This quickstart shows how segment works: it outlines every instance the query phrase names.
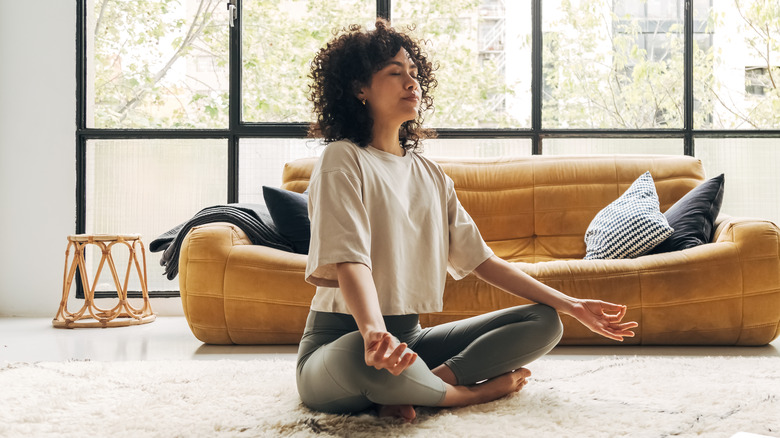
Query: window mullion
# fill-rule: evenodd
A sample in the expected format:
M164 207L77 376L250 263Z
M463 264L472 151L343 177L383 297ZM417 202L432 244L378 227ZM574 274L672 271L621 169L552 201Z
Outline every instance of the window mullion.
M684 128L685 132L684 143L684 154L690 156L694 156L693 131L694 117L694 98L693 85L694 81L693 66L693 0L685 0L684 3Z
M533 133L532 142L532 154L537 155L542 154L542 145L540 133L542 129L542 101L543 79L543 43L542 20L542 0L532 0L532 97L531 129Z
M377 18L383 18L387 20L387 21L391 21L391 0L377 0L376 5Z
M229 117L228 160L227 203L238 203L239 181L239 138L236 134L241 124L241 107L242 103L241 76L242 71L241 52L242 9L241 0L232 0L228 6L234 6L234 15L231 19L229 46Z

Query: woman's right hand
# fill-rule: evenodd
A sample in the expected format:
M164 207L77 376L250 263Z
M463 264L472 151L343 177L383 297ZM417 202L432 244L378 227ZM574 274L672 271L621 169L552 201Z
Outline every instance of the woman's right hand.
M364 338L365 346L365 361L368 366L372 366L377 369L386 369L395 376L399 375L406 369L414 363L418 356L415 352L407 351L407 343L399 343L389 332L373 331L365 334Z

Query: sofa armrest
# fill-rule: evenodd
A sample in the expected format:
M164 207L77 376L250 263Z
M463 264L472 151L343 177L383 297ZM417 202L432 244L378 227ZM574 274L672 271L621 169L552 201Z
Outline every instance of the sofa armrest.
M718 226L713 240L715 244L733 244L738 252L743 284L743 330L739 343L745 345L760 345L771 341L780 335L780 321L778 317L780 310L780 228L772 221L754 218L736 217L728 217Z
M244 232L237 226L227 223L213 223L193 228L183 241L179 265L179 282L184 313L193 334L202 342L213 344L293 344L299 342L315 288L304 280L307 256L283 251L260 245L253 245Z
M199 340L209 343L231 343L226 328L224 309L224 275L229 255L235 245L250 245L252 243L241 229L231 223L217 222L191 228L182 243L179 261L179 284L184 314L193 333Z
M747 232L751 234L740 234L739 239L751 239L751 235L755 236L756 231L758 235L771 236L778 236L780 233L780 228L770 220L748 217L734 217L721 214L715 222L715 231L713 235L713 243L727 241L735 241L735 236L734 232L740 228L742 233Z

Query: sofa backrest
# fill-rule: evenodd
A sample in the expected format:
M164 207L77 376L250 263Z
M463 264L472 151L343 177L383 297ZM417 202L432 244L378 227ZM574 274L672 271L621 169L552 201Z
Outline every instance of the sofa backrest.
M600 210L616 199L644 172L651 171L659 197L662 212L705 179L705 172L699 159L687 156L655 155L594 155L590 156L534 156L481 159L447 158L433 158L454 181L459 199L476 223L484 239L498 256L510 261L536 262L549 260L582 258L585 254L584 234L591 221ZM282 189L304 192L317 158L305 158L285 164Z

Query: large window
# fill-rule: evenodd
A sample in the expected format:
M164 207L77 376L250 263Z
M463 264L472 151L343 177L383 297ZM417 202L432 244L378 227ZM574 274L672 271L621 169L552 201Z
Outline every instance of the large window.
M313 118L307 96L309 61L335 30L354 23L370 27L378 15L426 40L425 51L438 64L435 109L424 121L440 135L423 146L428 156L484 157L541 154L688 154L701 158L710 176L726 172L725 213L780 219L779 177L776 171L780 147L780 10L771 1L755 0L292 0L267 1L229 0L79 0L78 25L77 233L141 233L146 243L210 205L235 202L262 203L262 185L280 185L284 162L322 153L321 141L307 137L307 123ZM179 283L163 277L158 254L149 254L149 284L153 296L177 295Z

